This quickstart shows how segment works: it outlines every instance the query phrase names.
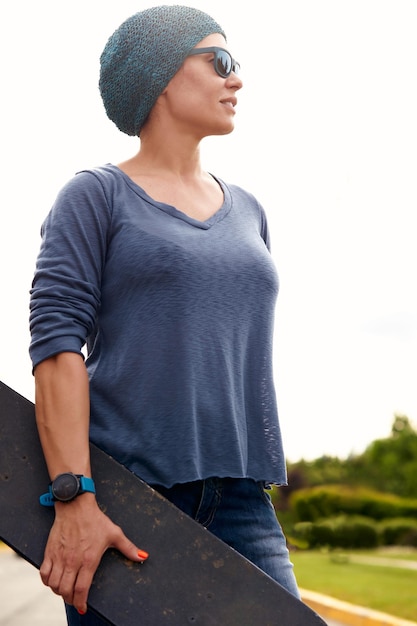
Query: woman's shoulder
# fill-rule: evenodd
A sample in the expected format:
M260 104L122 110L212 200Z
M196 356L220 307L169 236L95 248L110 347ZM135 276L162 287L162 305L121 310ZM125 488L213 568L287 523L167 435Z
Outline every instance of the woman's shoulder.
M77 171L69 182L69 184L80 187L92 188L100 186L105 189L110 189L117 185L120 181L121 175L120 170L114 165L108 162L107 164L81 169Z
M233 213L246 222L250 219L254 220L258 227L262 237L269 247L270 243L269 240L267 215L263 205L254 194L238 184L232 183L225 183L222 179L218 179L220 183L230 196L232 206L236 209Z
M79 170L62 185L57 194L46 220L46 222L52 218L71 223L82 218L83 220L110 219L113 211L115 189L117 185L117 173L113 165L106 165Z
M218 181L220 185L230 193L231 197L234 198L245 199L249 203L257 206L261 206L259 202L255 195L245 187L242 187L240 184L236 183L227 182L223 179L219 177L215 176L214 178Z
M261 203L255 195L255 194L239 184L225 182L223 179L217 178L225 193L229 194L232 205L240 207L242 212L245 210L262 218L263 220L265 214L264 209Z
M111 204L115 192L120 184L117 167L110 164L98 166L78 170L73 176L66 181L57 194L55 205L63 203L67 204L79 201Z

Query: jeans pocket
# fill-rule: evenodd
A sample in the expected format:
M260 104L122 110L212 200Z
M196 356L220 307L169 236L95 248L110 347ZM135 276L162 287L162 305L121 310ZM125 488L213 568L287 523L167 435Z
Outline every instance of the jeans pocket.
M211 478L203 481L203 486L201 498L195 518L201 525L208 529L212 523L216 514L218 508L221 502L223 491L223 479Z

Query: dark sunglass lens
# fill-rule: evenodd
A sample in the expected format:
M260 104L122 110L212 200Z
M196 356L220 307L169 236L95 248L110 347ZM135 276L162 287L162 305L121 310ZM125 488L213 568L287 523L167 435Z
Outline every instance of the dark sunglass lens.
M225 78L229 76L232 70L232 60L230 55L225 51L218 51L216 55L215 64L216 70L219 75Z

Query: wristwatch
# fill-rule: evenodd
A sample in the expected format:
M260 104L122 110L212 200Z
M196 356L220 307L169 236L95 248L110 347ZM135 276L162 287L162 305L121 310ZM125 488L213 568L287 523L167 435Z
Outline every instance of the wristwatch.
M48 492L40 496L40 503L44 506L53 506L55 501L68 502L76 498L77 496L87 492L95 493L94 479L68 472L60 474L50 483Z

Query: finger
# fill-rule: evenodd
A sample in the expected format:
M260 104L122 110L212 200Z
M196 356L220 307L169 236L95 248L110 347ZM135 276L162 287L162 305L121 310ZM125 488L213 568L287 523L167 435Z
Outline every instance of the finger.
M52 560L49 558L44 558L39 571L41 579L44 585L48 586L49 580L50 575L52 570Z
M44 585L48 586L56 595L61 595L60 587L61 583L62 573L62 569L57 562L50 558L45 558L41 566L40 571L41 579Z
M140 562L144 562L148 558L149 554L144 550L137 547L133 542L129 540L120 528L117 528L112 546L121 552L125 556L129 559L133 561Z
M83 567L79 570L77 578L74 585L73 591L73 595L70 602L77 610L81 615L85 614L87 611L87 603L89 590L91 586L95 570L88 569Z

